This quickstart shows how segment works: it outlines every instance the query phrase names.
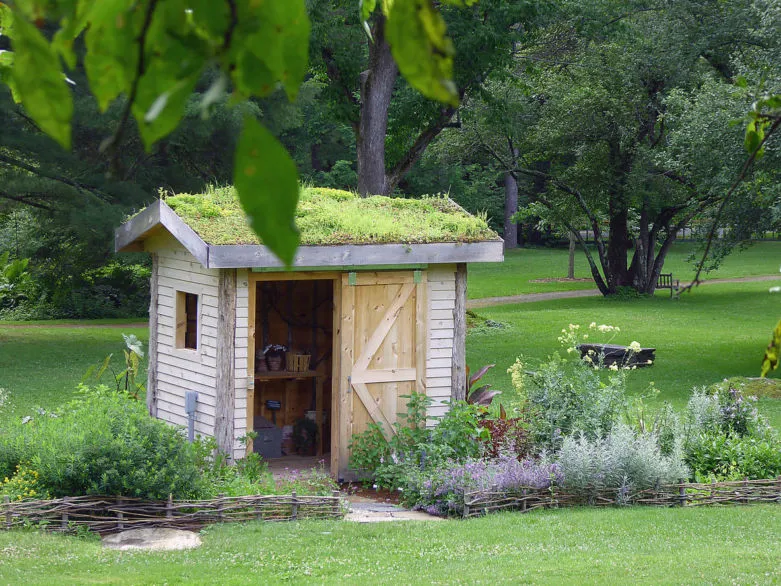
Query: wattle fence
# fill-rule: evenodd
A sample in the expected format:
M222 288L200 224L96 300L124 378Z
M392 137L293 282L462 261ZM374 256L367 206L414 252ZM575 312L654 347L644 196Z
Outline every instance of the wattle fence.
M482 491L466 493L464 497L463 518L479 516L492 512L504 510L515 510L526 512L537 509L559 507L640 505L666 507L712 505L733 505L767 503L781 503L781 477L773 479L704 483L684 483L665 485L643 490L617 490L591 489L569 493L555 486L548 489L523 489L511 493L503 491Z
M12 529L16 527L37 526L59 532L76 532L82 526L102 535L136 528L161 527L184 529L198 529L210 523L241 522L256 520L267 521L288 521L307 518L328 519L339 519L344 516L346 508L339 491L334 491L332 496L291 495L255 495L184 501L175 500L157 501L119 497L80 496L46 500L32 500L12 501L7 498L0 505L0 529Z

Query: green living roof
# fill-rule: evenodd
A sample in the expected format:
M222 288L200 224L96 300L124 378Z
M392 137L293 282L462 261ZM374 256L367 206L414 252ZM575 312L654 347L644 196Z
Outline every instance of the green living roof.
M363 198L355 193L327 188L303 187L296 214L296 224L301 234L301 245L329 245L352 244L471 242L498 240L498 235L489 228L485 219L471 215L447 197L440 196L409 199L378 196ZM167 197L165 201L206 243L216 245L258 245L260 241L250 227L233 188L211 188L204 194L180 194Z

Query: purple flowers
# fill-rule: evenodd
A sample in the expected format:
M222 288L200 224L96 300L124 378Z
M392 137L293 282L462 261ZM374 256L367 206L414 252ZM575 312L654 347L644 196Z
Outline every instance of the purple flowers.
M417 507L433 514L443 515L462 512L464 495L468 493L495 492L517 493L525 489L545 489L550 487L552 483L561 483L563 479L559 465L530 459L519 461L514 456L506 455L494 460L471 460L461 463L451 462L432 471L431 475L417 486L419 496Z

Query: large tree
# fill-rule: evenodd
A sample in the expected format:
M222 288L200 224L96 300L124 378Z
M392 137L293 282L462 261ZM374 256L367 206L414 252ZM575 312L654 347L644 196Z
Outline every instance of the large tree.
M467 102L494 70L506 67L512 57L512 49L534 24L538 16L538 3L524 0L482 0L469 7L445 7L442 12L455 48L453 86L448 86L455 99L444 98L443 103L427 100L411 90L401 78L393 57L394 43L400 42L399 31L391 27L383 14L377 12L368 22L369 35L363 28L350 0L328 0L309 4L313 22L312 63L328 80L328 91L334 116L352 126L355 135L359 192L365 195L392 193L431 143L445 128L458 124L457 113L459 100ZM437 49L449 55L454 50L449 43Z
M536 200L547 209L548 217L580 238L598 288L608 296L627 286L643 293L653 293L666 256L680 228L718 208L744 161L742 127L730 125L730 120L743 117L753 98L746 87L772 76L765 54L777 50L776 39L752 24L759 15L756 2L650 3L615 11L583 4L588 14L576 11L569 21L548 29L549 41L520 52L519 63L537 71L524 108L533 115L522 133L524 140L517 160L492 147L491 152L508 172L538 179L547 188ZM758 171L766 174L764 183L746 182L737 201L745 203L778 185L777 163L769 152ZM581 239L575 218L585 217L595 237L596 250L592 253ZM540 162L550 167L541 171ZM748 83L735 83L747 77Z

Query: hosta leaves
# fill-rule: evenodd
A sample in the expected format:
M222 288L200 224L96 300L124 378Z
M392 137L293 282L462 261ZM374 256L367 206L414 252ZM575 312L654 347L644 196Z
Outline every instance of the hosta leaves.
M454 48L451 41L446 34L446 27L443 19L430 0L394 0L390 8L386 25L385 34L401 73L410 84L427 97L456 106L459 102L458 92L452 80Z
M234 182L242 205L253 229L264 243L287 265L291 265L299 242L299 235L294 222L296 206L298 201L299 189L295 164L286 150L269 131L253 118L247 117L238 144L235 157Z
M15 19L13 47L15 53L12 76L15 91L27 111L40 127L66 149L70 147L71 133L70 121L73 113L73 106L71 94L59 65L59 59L47 41L36 27L23 18Z

